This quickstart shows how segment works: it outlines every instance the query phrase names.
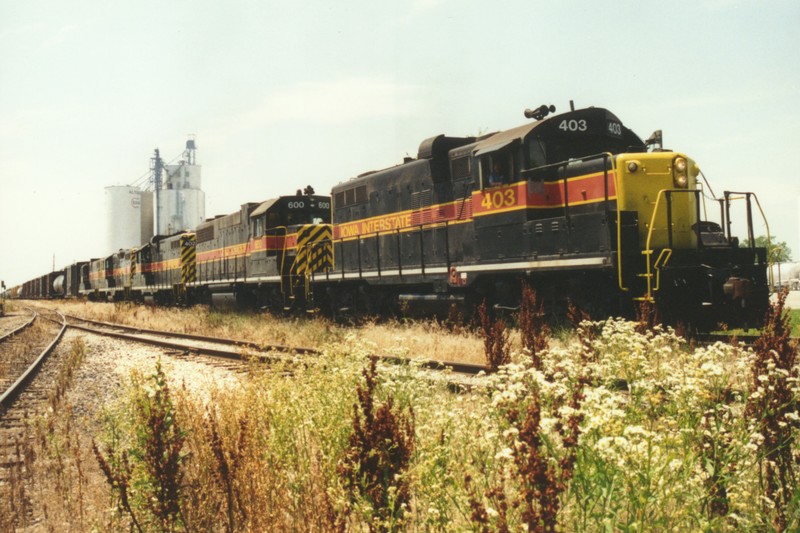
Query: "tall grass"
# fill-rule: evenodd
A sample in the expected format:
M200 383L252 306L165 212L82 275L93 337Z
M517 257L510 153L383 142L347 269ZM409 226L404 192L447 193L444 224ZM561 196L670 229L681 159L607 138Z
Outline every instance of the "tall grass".
M790 309L789 308L788 313L790 318L790 322L792 330L791 337L800 337L800 310Z
M800 372L797 366L797 341L790 339L790 318L783 312L787 291L779 293L777 301L769 310L766 316L763 334L755 343L755 356L752 367L752 392L749 397L746 411L753 423L754 430L762 444L762 455L759 466L761 485L764 496L765 514L772 517L772 525L779 531L786 530L790 518L785 511L799 495L796 467L800 457L796 456L796 432L800 425L799 406L796 394Z
M312 347L344 341L353 329L342 326L321 317L311 320L271 315L267 313L248 313L217 311L204 306L188 308L156 308L126 303L102 303L58 302L58 308L85 318L126 324L140 327L249 340L266 345L277 344L293 346ZM483 363L482 338L475 330L460 325L456 311L446 322L404 320L366 321L356 328L360 337L372 345L375 352L382 354L423 356L434 359L451 360L456 356L461 362Z
M481 335L483 339L486 364L492 372L496 372L500 366L508 364L511 360L510 353L510 331L507 330L505 321L501 318L495 318L485 299L478 308Z
M747 409L759 392L751 376L758 354L724 343L692 350L669 328L642 329L639 323L610 320L581 323L582 335L569 345L544 350L538 370L527 356L515 354L516 363L504 365L473 393L454 394L442 383L421 377L414 366L384 366L365 357L370 350L351 339L330 347L325 356L307 364L279 369L256 368L250 383L241 388L215 391L212 410L177 391L176 417L187 432L186 446L191 458L186 467L182 505L187 527L226 530L292 529L326 531L346 525L347 529L514 530L733 530L792 529L798 526L797 490L793 486L766 505L765 464L772 460L768 442L762 438L763 413ZM413 427L406 420L375 425L380 404L392 413L413 412ZM798 475L796 463L785 464L790 476ZM783 441L796 454L796 439ZM795 426L788 423L785 432L795 435Z
M106 411L98 447L115 473L115 485L88 476L83 486L83 529L111 529L237 531L417 530L422 531L790 531L800 529L800 495L795 481L798 475L798 365L795 348L785 337L784 311L772 310L773 335L754 351L731 344L691 347L671 329L643 321L580 321L577 335L540 350L537 365L523 350L510 350L511 361L458 394L445 381L422 374L414 363L392 367L369 358L375 347L351 334L327 345L324 356L268 367L252 363L249 377L240 386L214 389L208 396L196 396L157 370L132 375L120 400ZM143 463L141 436L160 426L142 416L141 399L154 403L161 388L168 387L172 422L184 438L178 454L181 475L172 477L179 511L175 520L158 519L152 499L166 497L141 480L153 476ZM69 487L77 469L66 468L62 486Z
M414 447L414 425L413 410L406 413L395 409L393 397L389 395L384 402L376 403L377 357L371 355L368 368L363 371L364 383L357 386L357 403L354 407L353 426L348 445L336 471L344 481L348 492L348 506L343 510L342 518L351 514L354 507L363 509L362 520L366 521L371 531L389 531L403 525L405 517L411 510L411 491L407 473ZM337 519L337 528L344 531L346 522Z

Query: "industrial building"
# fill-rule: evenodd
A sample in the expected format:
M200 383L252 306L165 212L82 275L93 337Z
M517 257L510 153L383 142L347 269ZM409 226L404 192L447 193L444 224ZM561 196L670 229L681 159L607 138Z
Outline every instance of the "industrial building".
M196 163L196 144L193 137L186 141L185 149L178 163L165 164L157 148L151 161L151 174L144 187L135 185L118 185L105 187L106 221L106 253L112 253L122 249L135 248L147 243L154 235L169 235L197 227L205 218L205 194L201 189L201 166Z

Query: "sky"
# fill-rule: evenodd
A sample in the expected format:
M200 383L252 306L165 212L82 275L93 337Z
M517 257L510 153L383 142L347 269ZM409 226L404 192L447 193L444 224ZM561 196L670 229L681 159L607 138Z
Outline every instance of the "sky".
M334 185L366 171L390 167L415 154L421 141L438 133L464 137L525 124L523 109L547 103L565 112L571 99L577 107L595 106L609 109L642 138L661 128L665 146L694 158L717 194L724 190L756 192L772 233L800 258L800 188L794 132L800 132L800 3L795 0L682 0L659 2L636 0L486 1L456 0L312 1L232 0L226 1L0 0L0 277L9 287L79 260L105 255L105 186L131 184L148 175L154 148L168 161L181 155L188 135L195 135L208 216L235 212L243 202L258 202L312 185L318 193L328 193ZM756 235L767 233L757 216Z

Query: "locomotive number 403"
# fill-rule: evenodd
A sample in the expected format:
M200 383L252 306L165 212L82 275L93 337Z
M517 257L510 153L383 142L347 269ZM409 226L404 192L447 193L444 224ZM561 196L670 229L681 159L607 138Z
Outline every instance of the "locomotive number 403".
M576 132L584 132L588 130L587 120L583 119L578 120L574 119L569 120L565 119L561 121L558 127L560 129L563 131Z
M487 192L483 193L483 199L481 202L481 206L486 210L503 208L515 206L517 202L516 195L516 190L512 188Z

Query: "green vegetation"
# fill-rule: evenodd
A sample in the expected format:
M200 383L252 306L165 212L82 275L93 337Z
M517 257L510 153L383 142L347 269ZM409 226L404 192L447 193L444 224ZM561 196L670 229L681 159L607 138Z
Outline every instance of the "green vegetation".
M487 355L493 356L498 370L465 389L420 372L417 364L385 365L370 356L376 345L344 332L325 346L324 355L267 367L253 362L238 384L212 386L207 394L197 394L170 379L170 364L166 361L127 379L117 398L96 422L95 453L87 456L67 417L40 423L40 464L26 467L30 472L57 477L48 485L48 527L76 530L205 531L789 531L800 529L798 414L800 371L795 343L788 338L790 319L798 327L799 312L784 313L782 297L769 315L762 339L752 349L721 343L699 348L689 345L669 328L615 319L592 323L573 311L574 333L547 338L532 294L524 312L521 349L509 348L510 331L484 316ZM230 318L220 314L218 327L225 327ZM75 352L90 357L80 345Z
M768 240L767 237L762 235L754 238L756 248L757 247L763 247L767 249L767 258L769 262L779 263L792 261L792 251L785 241L779 241L772 235ZM749 239L744 239L742 246L746 247L750 246Z
M800 339L800 310L791 309L789 312L792 328L792 336Z
M421 376L414 366L378 366L353 339L330 347L321 359L281 369L254 368L248 386L215 391L211 409L178 390L173 401L175 422L185 433L176 485L179 510L174 514L153 504L153 468L144 454L131 452L128 502L151 528L202 530L520 530L542 531L653 530L789 530L798 527L798 467L790 458L797 450L797 367L793 359L773 356L794 349L774 326L771 341L755 354L724 343L692 350L670 330L644 330L639 323L613 320L581 324L579 337L567 346L539 351L538 367L520 353L476 390L455 395L445 384ZM143 418L142 397L155 402L163 381L158 367L153 377L132 379L128 398L107 413L105 445L117 449L148 448L149 423Z

